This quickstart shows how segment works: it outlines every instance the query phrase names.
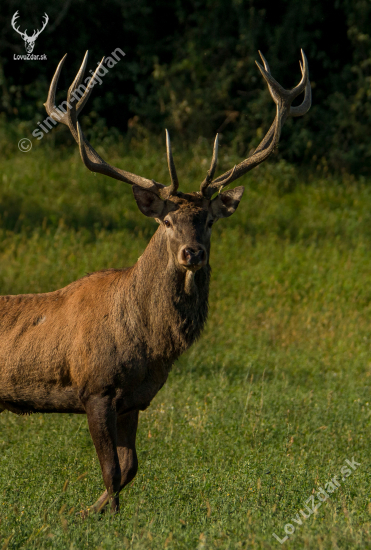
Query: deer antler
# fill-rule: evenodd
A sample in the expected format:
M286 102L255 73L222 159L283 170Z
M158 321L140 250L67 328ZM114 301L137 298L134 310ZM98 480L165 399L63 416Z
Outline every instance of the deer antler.
M88 52L86 52L83 62L76 76L67 93L66 111L57 108L55 104L55 98L56 90L60 74L67 54L63 57L58 66L51 82L47 100L44 105L49 116L62 123L68 126L76 142L78 143L81 157L85 165L90 171L99 173L124 182L142 187L155 193L163 199L165 199L172 195L176 194L178 187L178 181L172 155L169 136L166 130L167 157L172 184L166 187L162 184L131 173L110 165L103 160L87 140L82 131L77 118L88 99L95 83L95 77L103 63L104 57L98 66L86 87L82 85L82 83L88 59ZM84 91L80 99L76 102L76 92L81 93L80 89L83 86Z
M22 39L25 39L26 35L27 37L26 30L24 33L19 30L19 26L18 28L15 26L17 18L19 17L19 11L17 10L14 14L11 21L11 24L14 30L21 35Z
M220 190L228 184L236 180L265 160L273 151L277 145L280 137L282 127L284 123L289 116L295 117L304 115L309 109L311 105L311 89L310 85L308 63L303 50L301 50L302 62L300 65L302 76L301 80L297 86L291 90L285 90L272 76L267 62L259 50L260 56L264 65L264 69L257 61L256 63L259 69L266 81L271 95L276 105L276 115L273 123L264 138L254 152L246 159L236 166L214 180L212 180L216 166L218 146L218 135L215 139L213 157L210 168L205 179L202 183L200 188L201 194L207 198L211 198L214 193ZM304 97L303 102L298 106L292 107L291 104L295 98L304 92Z
M17 21L16 21L19 16L19 11L17 10L13 16L11 22L11 24L14 30L20 34L25 41L26 38L30 40L35 41L39 35L45 28L49 20L49 18L47 14L45 12L43 17L45 18L41 30L35 30L34 29L32 37L28 37L27 33L27 29L22 33L15 25Z
M47 14L45 12L43 17L46 19L43 21L43 25L41 29L42 30L34 30L33 34L31 38L35 40L37 39L37 38L40 34L45 28L49 20L49 18Z

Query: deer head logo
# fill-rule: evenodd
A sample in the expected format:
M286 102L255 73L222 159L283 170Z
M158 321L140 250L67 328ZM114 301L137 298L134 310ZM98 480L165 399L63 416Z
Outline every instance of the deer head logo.
M26 53L32 53L34 48L35 42L39 35L45 28L47 24L49 19L46 13L44 13L44 18L43 25L41 30L34 30L32 36L27 36L27 29L22 33L16 26L16 21L19 16L18 9L13 16L11 24L14 30L20 34L25 43Z

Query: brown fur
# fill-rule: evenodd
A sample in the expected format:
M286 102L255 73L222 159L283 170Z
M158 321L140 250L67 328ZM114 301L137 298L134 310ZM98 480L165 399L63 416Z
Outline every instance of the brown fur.
M118 509L118 493L136 474L135 436L139 410L145 409L165 382L173 363L200 335L207 317L209 284L210 221L233 213L224 209L235 210L242 195L241 188L227 192L210 202L198 194L179 194L167 201L160 201L151 193L137 188L133 191L139 207L147 216L157 217L160 225L143 254L134 266L127 269L110 269L90 274L62 289L49 293L0 297L0 412L5 409L20 414L31 412L62 412L87 413L91 433L101 465L106 491L98 500L94 509L100 509L111 497L113 510ZM185 247L206 251L198 265L186 265ZM171 229L164 225L171 222Z

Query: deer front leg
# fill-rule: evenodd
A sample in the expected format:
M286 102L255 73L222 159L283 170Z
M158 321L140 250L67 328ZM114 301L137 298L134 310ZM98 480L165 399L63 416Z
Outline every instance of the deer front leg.
M116 422L117 428L117 451L121 470L120 491L135 477L138 467L137 455L135 445L139 411L136 410L118 417ZM109 500L109 495L107 489L98 499L92 508L96 512L102 511Z
M111 511L116 513L119 509L119 496L121 476L120 465L117 450L117 419L116 412L113 406L111 397L107 396L91 396L85 405L85 409L87 414L89 429L98 457L100 464L104 483L106 487L107 495L107 501L111 500Z

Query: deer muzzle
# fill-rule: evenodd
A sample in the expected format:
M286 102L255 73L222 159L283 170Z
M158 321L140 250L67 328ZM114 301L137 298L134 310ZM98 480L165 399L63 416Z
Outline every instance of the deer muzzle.
M185 245L179 249L179 263L188 269L192 271L196 271L205 265L207 261L207 252L204 246L199 244L194 245Z

